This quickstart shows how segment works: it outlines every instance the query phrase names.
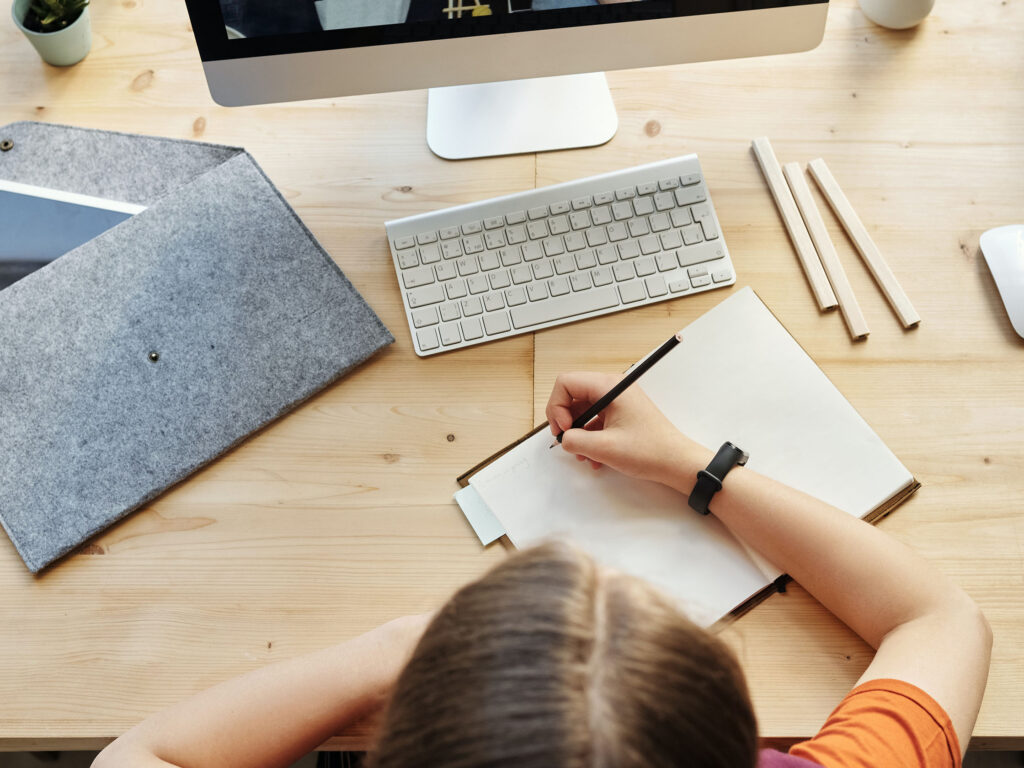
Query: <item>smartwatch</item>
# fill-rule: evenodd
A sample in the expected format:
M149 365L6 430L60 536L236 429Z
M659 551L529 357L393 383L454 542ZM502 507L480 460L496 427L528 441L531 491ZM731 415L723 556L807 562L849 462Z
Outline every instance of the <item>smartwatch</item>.
M748 459L748 454L730 442L725 442L721 447L706 469L697 473L697 482L688 499L689 506L704 516L710 514L709 504L715 493L721 490L726 475L737 465L742 466L746 464Z

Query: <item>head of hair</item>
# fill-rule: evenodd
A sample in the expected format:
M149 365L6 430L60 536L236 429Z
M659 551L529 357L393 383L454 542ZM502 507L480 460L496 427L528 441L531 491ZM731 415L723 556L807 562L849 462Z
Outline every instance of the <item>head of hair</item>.
M460 589L432 620L396 685L368 764L374 768L500 768L548 766L556 768L750 768L756 763L756 723L744 679L736 660L722 642L687 619L663 595L631 576L599 569L589 557L566 545L550 544L513 555L481 579Z

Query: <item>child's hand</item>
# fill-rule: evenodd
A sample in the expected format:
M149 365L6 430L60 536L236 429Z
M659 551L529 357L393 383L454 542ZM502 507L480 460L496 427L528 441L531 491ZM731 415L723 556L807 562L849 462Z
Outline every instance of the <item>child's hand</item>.
M710 458L710 453L680 433L637 385L632 386L620 395L584 429L571 429L572 421L609 391L621 379L609 374L579 372L559 375L545 410L553 435L563 432L562 448L577 455L580 460L589 460L595 468L605 465L630 476L663 483L683 491L682 486L692 486L697 471L703 468Z

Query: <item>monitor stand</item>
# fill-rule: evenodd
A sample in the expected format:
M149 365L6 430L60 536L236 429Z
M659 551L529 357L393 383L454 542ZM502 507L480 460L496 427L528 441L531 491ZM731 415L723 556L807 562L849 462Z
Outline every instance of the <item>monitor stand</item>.
M428 90L427 141L431 150L440 157L453 160L596 146L609 141L617 131L617 114L604 73L587 74L435 88Z

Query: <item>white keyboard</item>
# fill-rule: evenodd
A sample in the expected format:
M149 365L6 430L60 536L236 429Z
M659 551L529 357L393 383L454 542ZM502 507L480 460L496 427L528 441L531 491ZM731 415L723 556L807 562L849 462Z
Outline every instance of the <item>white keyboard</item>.
M426 356L733 284L735 274L696 154L388 222L386 229L416 352Z

